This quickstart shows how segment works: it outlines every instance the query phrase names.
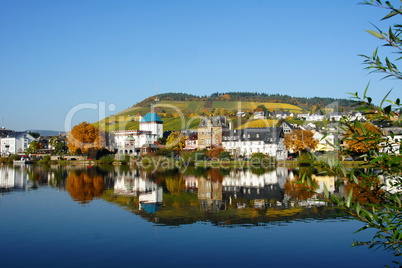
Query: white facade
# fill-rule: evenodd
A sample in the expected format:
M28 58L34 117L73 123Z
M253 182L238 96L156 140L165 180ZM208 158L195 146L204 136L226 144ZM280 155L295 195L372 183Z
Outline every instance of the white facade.
M153 134L154 134L159 138L163 137L163 122L160 118L156 113L149 113L142 117L141 116L140 121L139 125L140 131L149 131Z
M140 131L148 131L157 136L157 138L163 137L163 124L159 124L154 122L142 122L138 125L140 125Z
M258 128L254 129L250 128L251 129L236 130L225 132L222 138L222 145L224 149L234 156L241 156L250 157L254 153L262 153L271 156L275 157L279 160L283 160L287 158L287 152L285 147L283 143L283 128Z
M117 148L117 154L134 154L138 153L140 148L144 146L153 145L157 140L157 135L150 132L151 131L127 130L123 130L119 131L114 131L114 141Z
M4 138L0 138L0 151L1 155L17 154L20 153L24 152L28 148L30 143L36 139L27 133L23 132L16 132L11 134Z
M283 144L283 138L279 144L273 143L266 143L263 141L240 141L242 140L236 141L227 141L223 140L222 145L224 149L233 155L237 156L238 155L249 157L254 153L261 153L276 157L279 160L286 159L287 155L285 148Z
M254 112L254 119L265 119L265 116L263 111L259 112Z
M310 115L306 117L306 121L323 121L326 117L325 115L321 115L314 114Z
M387 140L387 141L380 144L381 148L380 151L385 153L392 154L400 154L401 147L402 141L402 128L400 127L386 127L382 129L383 133ZM392 136L391 134L392 131Z

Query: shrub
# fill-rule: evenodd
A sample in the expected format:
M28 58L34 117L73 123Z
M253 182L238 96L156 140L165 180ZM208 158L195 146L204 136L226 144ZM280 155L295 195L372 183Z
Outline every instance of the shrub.
M103 164L111 164L113 163L115 159L114 155L104 155L106 156L102 156L98 161L98 163Z
M222 151L219 155L219 159L222 159L220 160L225 159L230 160L231 158L231 156L229 152L227 151Z

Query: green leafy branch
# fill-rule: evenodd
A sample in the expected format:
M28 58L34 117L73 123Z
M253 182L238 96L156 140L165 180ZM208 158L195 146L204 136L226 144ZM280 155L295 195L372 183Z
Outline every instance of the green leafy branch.
M363 55L359 55L366 59L362 62L367 65L366 69L371 70L375 72L385 73L386 75L383 79L391 77L394 77L398 79L402 79L402 75L397 66L387 57L383 61L378 55L378 48L376 48L371 56ZM395 48L397 54L401 54L402 50L401 46L402 42L400 37L402 32L402 24L396 24L390 27L389 27L387 31L381 31L378 27L374 26L377 30L365 30L371 35L384 41L383 46ZM372 0L368 1L365 1L360 4L364 4L382 8L389 10L388 14L381 19L386 20L391 18L397 15L402 15L402 11L401 7L396 8L388 1L383 2L378 0ZM402 57L399 57L394 60L396 61L400 60Z

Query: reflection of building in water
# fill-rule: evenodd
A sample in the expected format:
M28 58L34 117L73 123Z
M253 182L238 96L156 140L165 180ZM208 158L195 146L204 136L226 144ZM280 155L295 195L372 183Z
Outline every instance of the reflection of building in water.
M319 188L315 190L319 193L324 193L324 185L326 185L328 192L333 193L334 193L335 189L335 177L333 176L317 176L313 174L312 177L313 180L316 180Z
M22 166L17 168L5 166L1 166L0 169L0 192L16 190L26 190L27 188L27 176L25 168L25 166Z
M154 213L163 201L163 189L151 180L147 179L145 173L138 170L132 170L124 172L117 172L114 183L114 190L115 194L120 195L124 195L135 196L139 198L140 206L139 208L144 210L150 213Z
M185 186L187 190L192 192L196 192L198 188L198 178L192 175L190 176L183 176L183 178L185 181Z
M201 207L202 211L211 211L216 212L222 209L223 202L222 201L222 183L218 180L213 180L203 177L198 179L198 197Z
M286 182L284 189L285 194L284 199L292 206L319 206L326 205L326 202L319 199L315 193L316 192L320 194L325 192L324 191L326 185L328 192L335 193L335 177L331 176L318 176L314 174L311 174L311 179L317 184L318 188L313 190L313 186L309 186L302 182L300 173L298 176L289 177Z
M257 175L249 171L241 172L232 171L228 177L224 178L223 183L223 190L225 198L228 198L230 205L234 199L254 200L254 206L258 208L262 208L266 206L266 203L274 201L281 205L283 198L283 186L287 177L289 176L289 171L285 168L279 168L276 170ZM238 203L236 207L244 207L245 203Z

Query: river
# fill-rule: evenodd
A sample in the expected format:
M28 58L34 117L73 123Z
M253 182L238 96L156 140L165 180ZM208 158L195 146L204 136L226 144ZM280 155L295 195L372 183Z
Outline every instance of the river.
M351 247L352 242L370 240L374 232L368 231L353 233L364 225L348 217L335 208L315 198L313 194L302 190L292 182L299 179L300 172L310 172L295 169L279 168L271 170L249 169L211 169L190 168L183 173L176 169L168 170L150 171L122 166L49 166L31 165L13 166L1 165L0 170L0 245L1 267L25 267L30 266L53 267L107 267L125 265L137 267L342 267L380 267L391 264L394 259L387 251L369 249L363 246ZM336 184L336 178L313 175L321 190L326 185L329 191L341 194L346 191L345 186Z

